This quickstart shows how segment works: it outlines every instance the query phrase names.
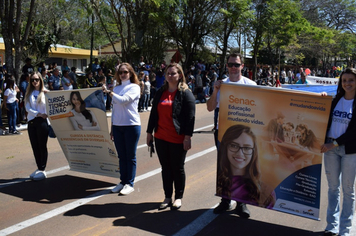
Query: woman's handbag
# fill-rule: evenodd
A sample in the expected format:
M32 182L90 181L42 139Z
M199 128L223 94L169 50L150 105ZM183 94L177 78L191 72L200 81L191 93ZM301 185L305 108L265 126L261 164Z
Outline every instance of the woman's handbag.
M53 129L51 125L49 125L48 128L49 131L48 136L51 138L56 138L56 136Z

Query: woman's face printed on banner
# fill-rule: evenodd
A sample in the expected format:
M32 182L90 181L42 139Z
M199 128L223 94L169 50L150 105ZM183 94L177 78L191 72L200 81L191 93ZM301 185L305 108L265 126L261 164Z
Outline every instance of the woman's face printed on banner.
M246 167L250 162L252 158L252 156L254 145L253 140L248 134L244 133L242 133L239 137L235 139L228 145L228 149L227 153L228 159L231 165L230 166L232 172L234 176L237 175L244 175Z

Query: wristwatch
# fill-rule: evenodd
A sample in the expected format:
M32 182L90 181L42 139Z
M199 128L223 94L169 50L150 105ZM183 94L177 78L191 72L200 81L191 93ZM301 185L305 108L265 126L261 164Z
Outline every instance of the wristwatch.
M333 141L334 146L339 146L336 140Z

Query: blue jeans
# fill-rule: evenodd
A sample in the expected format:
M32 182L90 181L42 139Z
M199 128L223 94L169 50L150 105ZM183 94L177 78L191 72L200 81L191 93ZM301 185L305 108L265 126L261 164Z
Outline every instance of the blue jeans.
M1 107L2 103L1 98L0 99L0 127L3 127L2 116L2 105Z
M16 122L17 116L16 114L17 102L12 102L14 103L7 103L6 106L8 110L7 113L8 120L9 130L10 133L14 131L16 131Z
M133 187L134 185L134 181L136 173L136 154L137 146L140 135L141 130L141 126L113 126L112 131L113 133L115 146L118 153L119 160L120 174L121 184L128 184Z
M147 110L148 109L148 105L150 97L150 94L143 94L144 98L143 107L144 108Z
M356 154L345 154L345 146L338 146L324 154L324 158L325 170L328 182L329 189L328 190L327 226L325 230L335 233L337 233L342 236L348 236L352 226L352 220L355 209L355 187L356 165ZM343 201L342 210L340 216L340 182L342 183Z

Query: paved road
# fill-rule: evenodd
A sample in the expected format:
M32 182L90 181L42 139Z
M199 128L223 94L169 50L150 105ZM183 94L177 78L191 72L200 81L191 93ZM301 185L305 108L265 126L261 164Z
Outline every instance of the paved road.
M145 143L145 132L149 113L145 112L141 114L142 124L142 132L137 153L138 165L135 192L127 196L121 196L111 193L108 189L117 184L118 180L114 178L93 175L70 171L65 158L56 139L50 139L48 145L50 154L47 168L48 178L40 182L29 182L28 175L36 169L26 130L21 136L0 136L1 147L0 162L0 235L135 235L246 235L250 236L271 235L282 235L295 236L308 235L315 236L320 235L325 226L326 187L325 176L323 172L320 221L312 220L251 206L249 206L251 213L251 219L241 219L231 211L216 217L212 212L213 207L219 202L219 198L215 196L216 162L216 152L213 142L213 135L206 133L194 134L192 142L192 148L188 153L186 168L187 179L183 205L179 211L173 212L169 210L157 211L159 204L164 198L160 173L160 167L156 156L150 158ZM213 114L206 111L205 104L197 104L196 129L201 129L207 131L212 129Z

